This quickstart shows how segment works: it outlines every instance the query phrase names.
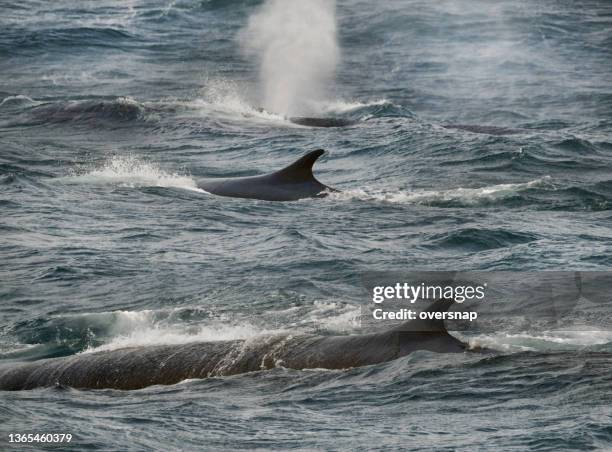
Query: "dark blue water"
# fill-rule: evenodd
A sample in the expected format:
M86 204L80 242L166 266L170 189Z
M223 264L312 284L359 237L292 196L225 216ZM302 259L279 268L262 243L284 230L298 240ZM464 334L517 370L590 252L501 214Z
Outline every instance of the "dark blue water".
M258 67L241 52L236 36L262 2L201 0L57 2L4 0L0 6L0 354L3 364L126 346L256 337L275 331L359 333L362 273L372 270L608 270L612 265L612 4L604 1L337 1L337 19L342 57L323 114L358 121L349 128L315 129L293 125L281 116L257 111ZM344 371L282 369L127 392L51 388L0 395L2 448L9 432L72 432L74 447L113 450L233 449L237 448L577 450L609 447L612 437L612 332L587 325L567 329L563 332L531 330L485 335L477 339L502 351L499 356L416 354L386 364ZM199 177L256 175L279 168L320 146L330 152L315 166L318 179L343 191L324 199L282 203L214 197L196 188Z

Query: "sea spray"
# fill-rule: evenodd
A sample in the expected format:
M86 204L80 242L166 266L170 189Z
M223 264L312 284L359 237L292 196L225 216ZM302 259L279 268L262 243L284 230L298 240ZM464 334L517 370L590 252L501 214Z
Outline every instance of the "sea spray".
M259 65L261 90L261 106L269 111L290 116L316 113L315 105L326 97L333 82L340 55L338 43L334 0L268 0L250 17L246 27L239 36L242 47L248 56L255 59Z
M534 189L554 189L554 185L550 176L544 176L541 178L522 183L511 183L486 186L478 188L466 188L460 187L447 190L421 190L417 191L391 190L368 188L350 189L331 193L328 199L335 200L352 200L375 201L391 203L404 204L441 205L450 204L456 206L472 206L483 205L514 197L527 190Z
M115 155L104 161L102 165L83 171L77 171L72 175L58 179L63 183L74 184L111 184L126 187L158 187L177 188L194 191L203 192L197 185L195 179L188 175L166 171L157 164L146 160L142 160L130 155L123 156Z

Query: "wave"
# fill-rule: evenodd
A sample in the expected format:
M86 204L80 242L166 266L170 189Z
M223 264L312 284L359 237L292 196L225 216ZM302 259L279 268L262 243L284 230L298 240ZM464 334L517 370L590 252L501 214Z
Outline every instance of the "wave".
M38 102L27 96L19 94L20 95L14 95L8 96L4 98L0 102L0 107L18 106L27 105L37 104Z
M307 334L322 330L334 334L359 333L360 307L330 302L316 302L306 307L295 306L279 311L271 311L266 314L275 319L286 317L304 318L304 322L299 324L288 322L259 322L247 317L232 319L223 314L219 315L200 308L184 308L132 311L116 311L70 315L25 321L11 327L11 334L16 340L0 343L0 355L2 359L32 360L78 353L87 353L132 347L240 340L256 340L275 335ZM612 344L612 331L581 326L552 330L477 334L461 331L452 331L453 335L475 347L485 347L504 352L541 351L554 351L601 348ZM306 324L314 321L315 325Z
M507 247L520 244L527 243L537 240L538 236L534 234L517 232L506 229L495 229L467 228L435 235L429 238L427 243L421 246L428 248L433 248L445 250L456 249L463 251L471 251L475 252Z
M361 308L352 304L341 302L319 300L310 305L294 306L280 310L268 310L265 315L276 323L280 322L300 331L322 331L338 333L354 332L361 327Z
M98 313L67 315L21 322L12 328L12 335L18 339L0 348L4 355L24 354L41 358L46 352L55 356L87 351L110 350L122 347L187 343L197 341L216 341L246 339L275 332L254 325L246 321L233 323L222 320L209 320L210 312L199 309L183 309L102 312ZM191 321L185 321L184 316L189 317Z
M245 121L245 119L256 122L272 122L285 126L296 127L286 115L268 111L260 107L249 92L248 88L230 80L222 79L208 80L202 90L202 96L197 98L177 103L187 107L200 110L204 113L211 113L221 120ZM349 119L363 119L373 116L377 116L377 112L400 108L384 98L370 101L365 101L334 99L306 102L305 107L308 112L307 116L318 117L326 117L330 115L338 116Z
M340 99L336 99L321 101L313 104L314 111L325 113L335 113L340 114L347 113L351 113L359 110L368 109L372 107L380 107L393 106L394 104L386 99L379 99L365 102L359 101L348 101Z
M238 120L251 119L276 122L280 122L290 124L287 119L283 115L272 113L258 107L254 101L248 94L246 89L237 83L229 80L222 79L208 80L202 90L202 96L192 100L182 103L185 105L202 111L207 113L211 112L223 119Z
M0 103L0 109L14 109L18 114L13 116L5 125L14 126L56 124L83 124L93 127L106 126L128 128L135 122L150 123L157 126L163 117L174 117L174 122L163 127L180 127L185 120L188 127L192 127L195 120L200 128L203 123L212 123L225 128L234 124L242 125L246 122L268 126L272 124L287 127L301 127L291 121L290 117L265 110L252 101L246 91L236 83L224 79L207 83L200 96L188 99L167 98L150 101L140 101L128 96L121 96L113 98L56 101L52 102L38 101L25 95L13 95L5 97ZM383 99L368 102L346 101L336 99L313 104L311 109L317 113L314 117L331 117L354 121L387 116L410 116L412 113L402 113L403 109Z
M406 191L402 190L392 191L381 189L353 189L329 194L331 199L346 201L356 200L369 201L374 201L397 204L419 204L437 206L473 206L486 204L516 196L520 192L534 188L553 187L550 176L546 176L541 178L524 183L508 184L501 184L477 188L459 188L447 190L433 191Z
M122 97L98 99L58 101L52 102L38 101L24 95L15 95L4 98L0 104L0 111L4 109L10 109L14 110L10 116L2 125L7 126L35 126L49 124L83 124L93 127L108 125L114 129L131 127L132 123L136 121L146 122L149 118L157 118L152 113L156 112L156 106L150 107L130 97Z
M521 133L521 130L507 127L503 127L486 125L460 124L445 124L441 126L446 129L455 129L460 131L464 131L472 133L492 135L508 135L517 134Z
M205 193L205 191L198 188L195 179L190 176L177 173L170 173L161 169L157 164L141 160L132 156L113 156L99 167L81 174L59 178L61 182L72 184L107 184L125 187L156 187L177 188Z
M315 301L315 303L264 312L262 316L254 319L251 315L233 315L203 307L187 307L136 311L122 310L95 313L73 314L28 320L16 324L9 328L9 335L11 339L8 343L0 341L0 359L36 359L80 353L138 346L182 344L192 342L207 342L237 340L248 340L279 334L302 334L315 331L340 332L355 331L360 325L360 308L348 303L328 301Z
M462 338L468 341L473 348L478 346L491 348L495 350L507 352L536 351L550 351L573 350L589 348L598 348L612 344L612 331L593 329L577 329L575 330L552 330L535 333L529 332L511 334L502 332L488 335L466 336ZM455 335L462 336L460 332Z
M164 345L173 345L194 342L207 342L251 339L272 334L280 334L284 330L268 330L257 327L248 322L236 324L228 324L224 322L214 322L210 324L197 326L174 325L155 321L155 312L149 311L130 312L126 310L113 313L119 323L115 326L111 339L101 345L89 347L83 351L85 353L139 346ZM121 324L122 330L116 329Z
M610 209L612 204L612 191L610 188L612 185L610 181L602 181L590 185L580 186L572 186L557 190L554 204L551 203L550 210L583 209L593 211L605 211Z
M29 53L60 49L68 50L80 47L109 47L114 49L131 45L139 38L124 29L106 26L91 26L55 28L45 28L29 31L19 27L11 26L0 40L0 54L13 55L18 55L25 51Z
M62 102L42 105L37 107L32 110L32 115L36 118L52 123L63 122L91 122L104 120L122 122L144 119L145 108L143 104L130 97L119 97L112 100L97 100L75 101Z

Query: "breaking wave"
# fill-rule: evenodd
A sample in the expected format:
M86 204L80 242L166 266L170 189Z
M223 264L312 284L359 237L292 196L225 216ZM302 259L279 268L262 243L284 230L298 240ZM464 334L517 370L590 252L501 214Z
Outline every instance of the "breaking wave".
M353 189L330 194L330 198L340 200L352 200L375 201L390 203L403 204L443 205L448 204L470 206L484 204L516 196L519 192L535 188L552 187L552 183L549 175L535 180L523 183L493 185L479 188L459 188L447 190L433 191L424 190L420 191L406 191L402 190L394 191L379 189Z
M538 351L562 351L605 346L612 344L612 331L594 329L570 330L556 330L544 331L537 333L526 332L513 334L502 332L495 334L474 336L465 338L473 346L482 346L505 352Z
M162 169L155 163L144 161L132 156L112 156L99 167L76 175L61 178L62 182L80 184L108 184L126 187L158 187L177 188L207 193L197 187L195 179L190 176L178 173L171 173Z

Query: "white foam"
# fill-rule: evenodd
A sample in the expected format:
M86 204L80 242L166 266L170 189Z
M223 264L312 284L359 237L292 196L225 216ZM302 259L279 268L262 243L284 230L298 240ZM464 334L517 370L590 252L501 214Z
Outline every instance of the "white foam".
M157 319L161 311L143 310L145 311L112 311L113 323L109 330L110 340L101 346L91 347L84 351L85 353L139 346L164 345L173 345L194 342L209 342L231 340L245 340L272 334L279 334L285 331L280 329L270 330L257 327L250 323L244 322L229 325L227 321L215 321L202 325L191 325L172 323L165 319Z
M143 105L134 98L130 96L120 96L115 99L114 102L115 103L119 105L134 106L135 106L139 109L143 109Z
M401 204L426 204L438 202L457 202L467 205L475 205L484 202L488 202L511 197L520 192L532 188L546 186L551 184L549 175L545 177L524 183L510 184L501 184L478 188L458 188L449 190L433 191L416 191L412 192L403 190L391 191L380 189L354 189L331 193L329 198L339 200L353 200L376 201Z
M313 327L333 332L354 333L360 326L360 309L350 304L325 301L319 301L308 307L307 311L301 314L303 320L289 329L285 326L262 327L245 320L234 321L223 317L196 324L185 324L174 315L182 309L165 310L121 311L106 312L86 315L93 321L96 317L105 323L109 322L108 333L104 336L109 338L104 344L86 349L83 353L113 350L129 347L161 345L175 345L193 342L209 342L234 340L259 341L271 336L301 334L311 331ZM451 333L473 346L482 346L496 350L512 352L524 351L571 350L612 343L612 331L595 329L587 325L575 328L551 330L537 332L481 334L476 336L460 332Z
M275 112L269 111L259 106L248 94L248 90L235 81L220 78L207 80L198 97L186 100L168 100L164 102L196 110L206 117L210 116L231 121L241 121L260 122L266 126L271 122L288 127L300 127L289 120L289 116ZM306 110L316 116L323 116L331 114L341 114L368 107L390 104L387 99L380 99L367 102L353 101L346 101L341 99L323 100L306 100L302 104L306 106Z
M314 330L323 330L333 332L351 332L357 330L361 325L361 311L359 307L345 302L325 301L316 300L312 305L293 306L283 309L266 311L266 314L276 323L280 322L286 325L290 325L294 332L308 333Z
M257 328L247 323L237 325L218 325L202 326L196 329L191 328L187 331L181 327L175 326L147 325L147 327L133 331L127 334L120 334L101 346L87 349L86 352L108 350L112 350L129 347L159 345L173 345L194 342L209 342L229 340L250 339L259 336L272 333Z
M231 121L243 121L247 119L251 121L260 121L264 123L274 122L277 123L281 122L286 124L291 125L283 115L275 114L254 106L253 102L249 100L243 88L236 82L224 79L209 79L201 91L201 96L190 100L172 102L175 104L196 110L206 117L210 116Z
M256 111L250 103L245 98L239 87L235 82L223 79L208 80L204 89L203 88L204 99L197 99L194 101L196 106L203 107L212 107L222 111L226 111L244 114L256 113Z
M196 323L186 323L180 320L182 308L163 310L119 311L85 314L91 322L103 323L108 325L107 331L101 339L107 340L103 345L88 348L85 353L139 346L164 345L173 345L194 342L208 342L232 340L259 340L274 335L306 334L319 329L340 332L351 332L360 327L360 308L346 303L323 301L317 301L312 305L268 313L273 314L272 321L260 327L247 319L235 319L224 316L216 317L212 320L203 320ZM291 315L279 325L277 321L283 312Z
M564 330L554 330L544 331L536 334L530 333L518 333L514 334L506 333L502 333L490 335L481 335L468 338L467 339L471 346L483 346L498 350L513 352L514 351L520 351L570 350L599 345L607 344L612 342L612 331L591 329Z
M109 184L127 187L167 187L178 188L206 193L205 191L198 188L195 179L189 176L176 173L171 173L163 170L155 163L144 161L132 156L113 156L107 160L104 164L97 168L78 175L61 178L61 180L70 183L99 184Z
M315 110L325 113L345 113L359 109L375 106L391 105L391 103L385 98L367 102L353 101L346 101L339 99L319 102L315 104Z
M0 102L0 106L2 106L6 104L18 104L29 103L34 104L38 103L31 98L27 96L23 95L13 95L5 98Z
M308 315L308 320L313 322L320 328L328 331L339 332L348 332L353 331L361 326L361 312L360 308L350 304L325 301L315 301L313 308Z

